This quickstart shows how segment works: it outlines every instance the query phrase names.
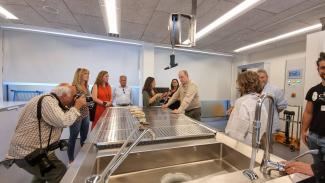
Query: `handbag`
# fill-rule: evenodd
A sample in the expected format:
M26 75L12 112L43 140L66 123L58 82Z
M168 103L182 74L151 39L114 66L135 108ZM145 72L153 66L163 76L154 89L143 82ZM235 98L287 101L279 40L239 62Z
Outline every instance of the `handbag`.
M95 102L94 101L94 105L90 108L89 109L89 115L90 121L94 121L96 112L96 106L97 106Z
M96 106L97 106L96 102L93 101L93 103L92 107L89 107L89 115L90 121L92 121L93 122L95 118L96 110ZM92 87L91 94L93 89Z

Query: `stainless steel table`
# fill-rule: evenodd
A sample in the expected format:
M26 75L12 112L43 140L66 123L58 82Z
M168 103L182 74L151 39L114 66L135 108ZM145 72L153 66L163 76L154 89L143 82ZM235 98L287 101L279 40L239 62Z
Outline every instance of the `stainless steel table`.
M170 113L170 111L162 109L159 107L153 107L149 108L142 108L146 116L146 121L150 123L150 127L154 131L156 135L156 139L152 141L149 135L145 136L141 143L155 143L162 142L167 140L171 140L197 138L210 138L215 136L215 131L186 116L182 114L174 114ZM101 126L97 140L96 144L98 148L107 148L119 146L124 142L134 128L136 128L139 124L138 120L132 116L128 108L111 108L106 115L101 118ZM135 139L140 133L139 131L133 138Z

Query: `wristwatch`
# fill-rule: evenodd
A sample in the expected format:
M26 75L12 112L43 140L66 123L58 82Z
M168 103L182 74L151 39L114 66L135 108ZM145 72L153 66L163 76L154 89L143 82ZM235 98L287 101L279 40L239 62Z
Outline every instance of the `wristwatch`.
M107 102L104 101L103 103L103 107L104 105L106 108Z

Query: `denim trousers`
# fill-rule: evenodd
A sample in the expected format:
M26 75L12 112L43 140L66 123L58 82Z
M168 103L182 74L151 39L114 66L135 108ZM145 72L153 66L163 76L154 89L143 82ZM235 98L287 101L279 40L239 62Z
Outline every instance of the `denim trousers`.
M82 146L87 138L89 128L89 124L90 120L89 121L89 116L87 116L80 121L76 121L74 124L69 127L70 133L68 151L68 155L69 161L73 161L74 159L74 154L75 144L79 134L80 132L80 142L81 146Z

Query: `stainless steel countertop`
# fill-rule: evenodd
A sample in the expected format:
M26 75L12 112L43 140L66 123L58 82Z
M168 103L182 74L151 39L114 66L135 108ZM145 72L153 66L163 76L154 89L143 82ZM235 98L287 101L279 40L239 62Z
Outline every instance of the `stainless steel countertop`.
M20 107L24 106L27 102L28 101L23 101L15 102L11 101L9 102L3 101L5 102L0 102L0 112L4 111L8 111L19 108Z
M198 122L188 117L183 114L173 114L166 110L162 109L159 107L152 107L150 108L143 108L143 112L145 113L146 117L146 121L150 123L150 128L155 132L156 136L155 140L151 141L149 133L146 135L142 141L142 143L153 143L168 140L195 138L211 138L215 136L216 131L213 130L202 125ZM120 108L111 108L105 116L101 118L101 123L102 123L97 142L97 147L110 147L122 144L127 138L131 132L134 128L138 128L139 124L138 120L130 114L129 108L125 107L124 108ZM135 139L139 136L141 132L139 131L134 135L133 139Z
M94 145L99 138L101 133L103 134L112 129L131 128L133 127L118 122L122 117L108 111L114 111L114 108L113 108L104 112L96 127L92 131L87 141L68 170L61 182L64 183L72 183L83 182L92 172L97 157L112 155L118 151L118 148L99 150ZM156 149L166 149L185 146L214 143L222 143L250 158L251 147L227 136L222 133L218 133L214 138L198 139L182 140L174 142L167 141L159 144L151 144L135 147L134 152L150 151ZM153 124L161 122L162 120L169 121L168 123L156 124L157 127L166 126L174 124L182 124L186 125L189 123L182 121L184 116L186 118L183 114L178 115L170 114L170 111L166 111L156 108L145 109L147 116L147 120L154 121ZM233 173L220 176L213 175L193 181L193 183L214 182L218 181L223 182L232 182L240 180L239 182L247 183L252 182L242 175L242 171L238 171ZM280 177L270 180L261 179L256 182L275 182L294 183L308 177L300 174L292 174L294 175ZM257 162L261 162L264 151L260 150L257 155ZM284 160L271 154L271 159L275 161L282 161ZM209 129L198 122L193 120L192 122L205 129ZM127 112L124 112L124 117ZM106 121L111 121L112 123L107 122ZM100 129L106 129L106 131ZM257 167L256 171L258 171Z

